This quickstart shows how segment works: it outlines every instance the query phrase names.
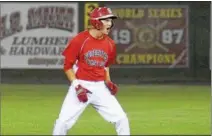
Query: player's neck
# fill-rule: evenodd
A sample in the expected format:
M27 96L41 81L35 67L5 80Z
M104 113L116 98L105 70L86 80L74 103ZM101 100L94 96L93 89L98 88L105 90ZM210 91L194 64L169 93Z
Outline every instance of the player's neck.
M99 31L95 29L89 29L88 31L91 36L96 39L100 39L99 40L103 38L104 36L104 34Z

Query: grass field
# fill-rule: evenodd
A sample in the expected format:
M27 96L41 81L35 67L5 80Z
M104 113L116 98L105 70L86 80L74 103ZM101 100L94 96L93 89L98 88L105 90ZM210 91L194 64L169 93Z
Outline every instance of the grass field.
M131 128L131 132L133 135L140 134L198 134L211 134L210 117L210 86L200 86L154 85L126 86L122 85L118 94L117 97L122 106L128 114ZM41 135L50 135L52 132L53 124L59 113L60 108L69 86L61 85L12 85L0 84L1 96L1 134L6 135L15 135L19 134L30 135L34 134ZM116 134L113 125L105 121L93 108L89 106L82 115L74 126L68 133L72 135L85 134L95 135L102 134Z

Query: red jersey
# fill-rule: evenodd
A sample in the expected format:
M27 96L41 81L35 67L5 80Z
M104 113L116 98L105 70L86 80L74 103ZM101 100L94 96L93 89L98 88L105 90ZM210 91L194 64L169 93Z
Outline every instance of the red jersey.
M64 51L63 54L68 62L72 64L74 64L78 59L77 63L78 69L76 73L76 78L78 79L90 81L101 81L105 80L106 76L105 66L106 67L107 67L113 63L115 62L116 52L115 44L113 40L106 35L101 39L96 39L90 35L88 31L84 31L80 33L70 41L67 47Z

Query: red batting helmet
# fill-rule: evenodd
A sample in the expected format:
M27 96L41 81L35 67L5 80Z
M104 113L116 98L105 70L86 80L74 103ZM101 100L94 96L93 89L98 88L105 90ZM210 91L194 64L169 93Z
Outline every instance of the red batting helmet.
M97 29L101 29L101 28L103 25L103 23L99 20L109 18L115 19L118 17L116 16L112 13L112 12L110 8L104 7L97 7L99 8L95 8L90 14L90 23L93 27Z

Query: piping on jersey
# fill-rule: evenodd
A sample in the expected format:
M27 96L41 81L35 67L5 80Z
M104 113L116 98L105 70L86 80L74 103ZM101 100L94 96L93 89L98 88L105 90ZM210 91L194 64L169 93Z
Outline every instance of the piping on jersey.
M80 52L80 54L86 42L89 38L88 36L83 43L81 47Z
M82 44L81 48L80 49L80 54L82 51L83 47L84 47L87 40L89 40L89 38L88 36ZM77 59L73 67L75 74L78 68L77 64L78 62L78 61Z
M78 60L76 60L75 65L74 63L73 67L75 74L78 68L77 64L78 62ZM86 42L89 38L90 37L87 37L82 44L80 51L80 54Z
M87 37L83 43L81 48L80 51L81 52L83 48L84 47L87 40L89 40L89 37ZM113 47L112 43L107 39L107 40L110 45L110 49L112 52Z

